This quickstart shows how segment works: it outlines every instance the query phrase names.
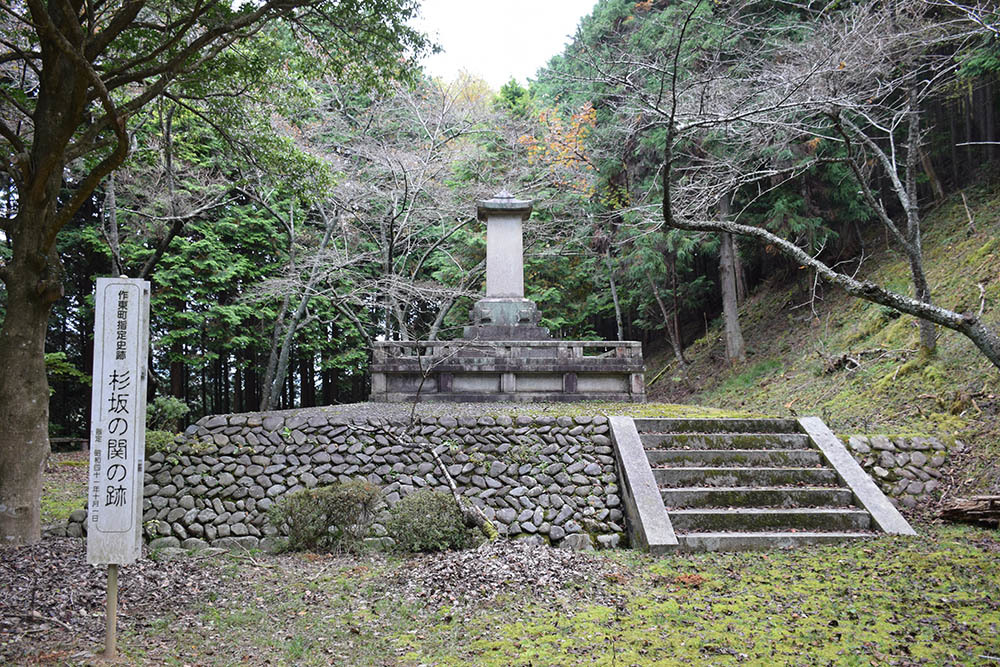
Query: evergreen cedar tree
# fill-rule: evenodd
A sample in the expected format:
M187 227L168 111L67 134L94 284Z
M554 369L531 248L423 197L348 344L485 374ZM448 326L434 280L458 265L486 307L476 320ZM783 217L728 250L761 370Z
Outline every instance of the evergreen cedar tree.
M268 0L249 2L173 0L108 2L76 0L20 0L4 3L0 19L5 40L0 62L4 84L0 166L13 190L13 209L1 223L12 252L0 270L6 289L6 312L0 333L0 540L9 544L31 543L40 539L39 506L41 474L48 452L48 389L44 351L46 328L52 306L63 294L63 267L55 245L60 232L104 179L125 160L130 148L130 119L181 80L200 80L207 90L212 86L212 63L235 42L251 39L279 20L315 40L326 66L336 74L370 84L407 74L426 45L424 38L405 24L417 11L414 0ZM84 165L83 173L70 182L65 175L70 164Z

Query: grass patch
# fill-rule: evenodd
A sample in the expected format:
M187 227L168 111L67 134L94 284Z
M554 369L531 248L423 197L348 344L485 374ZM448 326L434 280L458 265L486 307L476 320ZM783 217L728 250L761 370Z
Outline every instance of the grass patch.
M763 416L762 415L744 410L736 410L684 404L659 402L639 403L592 402L527 404L502 411L492 411L486 414L492 417L504 415L511 416L523 415L538 416L616 416L676 418L714 418Z
M746 370L741 373L732 376L726 379L719 388L719 392L728 393L745 390L759 383L765 378L773 375L782 368L781 362L773 359L770 359L753 364Z
M84 508L86 501L86 490L89 461L81 452L51 454L49 462L49 470L43 477L41 500L41 525L46 525L65 522L73 511Z
M73 511L83 508L86 499L83 495L72 492L63 493L55 492L51 492L41 495L41 521L42 525L65 522Z

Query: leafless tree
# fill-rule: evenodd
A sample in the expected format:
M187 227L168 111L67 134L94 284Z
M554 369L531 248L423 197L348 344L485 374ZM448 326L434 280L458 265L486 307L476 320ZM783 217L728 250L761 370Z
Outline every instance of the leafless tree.
M376 265L368 278L360 282L353 300L379 305L381 334L392 339L436 338L453 304L461 297L473 294L482 276L483 258L462 254L462 243L475 230L474 201L487 193L486 184L452 177L452 169L475 162L494 118L489 106L491 92L480 82L466 78L452 83L426 82L415 88L399 86L361 110L346 99L331 98L321 120L310 128L305 141L343 175L329 195L343 210L342 250L349 253L367 253ZM325 138L333 134L347 139L333 144Z
M922 259L917 178L921 168L921 106L956 74L954 55L981 29L963 18L928 16L926 3L915 1L856 6L815 20L808 38L782 46L772 66L763 66L755 76L742 81L752 90L763 83L758 99L772 99L770 110L759 104L753 114L716 114L723 122L732 158L722 163L682 168L679 175L669 176L669 163L664 163L662 214L666 223L683 229L734 233L762 239L852 294L918 317L921 321L921 347L934 349L934 323L967 335L994 364L1000 366L1000 343L994 331L983 325L978 316L955 313L933 305ZM710 193L720 187L762 187L763 177L792 176L815 161L810 157L784 166L753 157L770 148L805 137L843 146L861 195L905 254L910 265L915 298L909 298L836 272L802 247L765 230L741 223L739 211L731 222L708 216ZM882 172L902 212L902 222L897 222L872 187L872 171Z

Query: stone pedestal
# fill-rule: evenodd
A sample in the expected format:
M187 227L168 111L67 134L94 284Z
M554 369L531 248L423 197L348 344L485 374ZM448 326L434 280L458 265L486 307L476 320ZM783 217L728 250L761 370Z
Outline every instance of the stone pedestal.
M518 402L599 400L640 402L645 400L641 346L640 342L566 341L545 340L485 341L456 340L412 342L379 341L375 343L370 400L392 402L423 400L436 401L509 401Z

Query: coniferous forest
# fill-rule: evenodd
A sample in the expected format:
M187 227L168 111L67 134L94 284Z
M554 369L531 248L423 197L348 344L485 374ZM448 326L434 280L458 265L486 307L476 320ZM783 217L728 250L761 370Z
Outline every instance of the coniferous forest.
M796 284L811 298L837 288L892 315L920 318L912 347L931 355L945 333L969 340L970 363L1000 368L1000 277L971 278L966 301L938 298L922 243L928 213L967 187L993 187L1000 158L1000 18L989 5L933 0L866 2L647 0L599 0L571 40L526 86L512 80L497 91L472 76L437 81L420 70L420 58L434 46L407 22L419 8L414 0L338 2L303 0L121 3L25 0L6 3L0 15L0 184L0 459L2 484L45 423L51 437L87 437L95 277L118 275L148 279L153 287L149 400L175 398L189 408L185 422L207 415L364 401L373 341L457 338L485 281L485 231L474 205L503 188L535 204L525 228L525 287L555 337L643 341L649 379L665 365L682 388L693 342L720 331L727 363L739 369L752 355L741 324L749 297L765 286ZM906 270L885 284L865 277L863 269L887 253L904 261Z

